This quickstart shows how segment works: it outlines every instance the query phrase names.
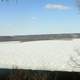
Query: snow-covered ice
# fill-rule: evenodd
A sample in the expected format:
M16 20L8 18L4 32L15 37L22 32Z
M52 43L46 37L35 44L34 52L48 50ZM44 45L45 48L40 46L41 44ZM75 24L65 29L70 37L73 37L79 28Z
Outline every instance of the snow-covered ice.
M14 68L12 67L17 66L19 68L30 69L45 70L52 70L52 71L57 70L64 71L62 70L69 71L80 71L80 68L77 68L70 65L70 58L71 56L75 57L76 57L75 54L76 56L76 52L75 49L79 49L80 47L80 39L74 39L72 40L51 40L39 41L23 42L14 41L6 42L0 42L0 68Z

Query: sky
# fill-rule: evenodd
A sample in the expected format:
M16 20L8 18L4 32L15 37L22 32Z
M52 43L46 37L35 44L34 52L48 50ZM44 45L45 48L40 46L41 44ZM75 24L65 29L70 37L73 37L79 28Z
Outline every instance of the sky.
M9 0L9 2L0 2L0 36L9 35L26 35L43 34L52 34L69 33L79 33L80 31L80 16L79 12L75 3L75 0L18 0L16 4L16 0Z

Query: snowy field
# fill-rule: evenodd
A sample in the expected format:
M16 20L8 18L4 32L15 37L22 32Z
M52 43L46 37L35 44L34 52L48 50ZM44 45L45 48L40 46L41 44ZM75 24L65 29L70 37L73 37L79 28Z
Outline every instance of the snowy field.
M15 67L17 66L19 68L27 69L31 69L35 70L33 69L42 70L49 70L54 71L56 70L61 71L65 70L63 71L80 71L79 64L80 64L79 59L80 61L79 57L80 59L79 53L80 43L80 39L75 39L71 40L51 40L39 41L23 42L14 41L8 42L0 42L0 68L13 68L15 65ZM76 60L78 64L78 68L77 66L75 62L74 64L74 60ZM71 59L69 58L73 57L75 59L71 61ZM78 55L77 53L78 51Z

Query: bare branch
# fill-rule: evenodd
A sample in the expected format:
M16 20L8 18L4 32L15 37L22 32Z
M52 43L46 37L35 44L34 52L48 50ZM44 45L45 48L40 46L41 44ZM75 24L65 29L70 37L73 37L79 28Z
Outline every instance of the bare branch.
M75 56L71 56L69 61L68 64L74 68L80 68L80 62L79 61L80 53L79 49L75 49L74 51L76 52L76 58Z
M0 0L0 2L8 2L13 1L11 0ZM14 1L17 3L18 1L19 0L12 0Z
M80 0L76 0L76 3L79 10L80 10Z

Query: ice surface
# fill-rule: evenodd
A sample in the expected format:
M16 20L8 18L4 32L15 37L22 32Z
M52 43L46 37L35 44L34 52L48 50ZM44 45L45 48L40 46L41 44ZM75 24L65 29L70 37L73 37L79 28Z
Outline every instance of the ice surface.
M76 61L77 60L78 60L78 64L79 62L79 57L78 55L78 59L76 59L77 58L76 54L77 54L75 50L78 49L79 51L80 45L80 39L74 39L72 40L51 40L39 41L23 42L14 41L8 42L0 42L0 68L13 68L15 65L15 67L17 66L18 68L29 69L45 70L50 70L52 71L57 70L64 71L62 70L67 71L80 71L80 70L79 66L78 68L72 66L71 63L72 63L70 59L71 55L73 58L74 56ZM78 65L76 65L73 63L76 67Z

